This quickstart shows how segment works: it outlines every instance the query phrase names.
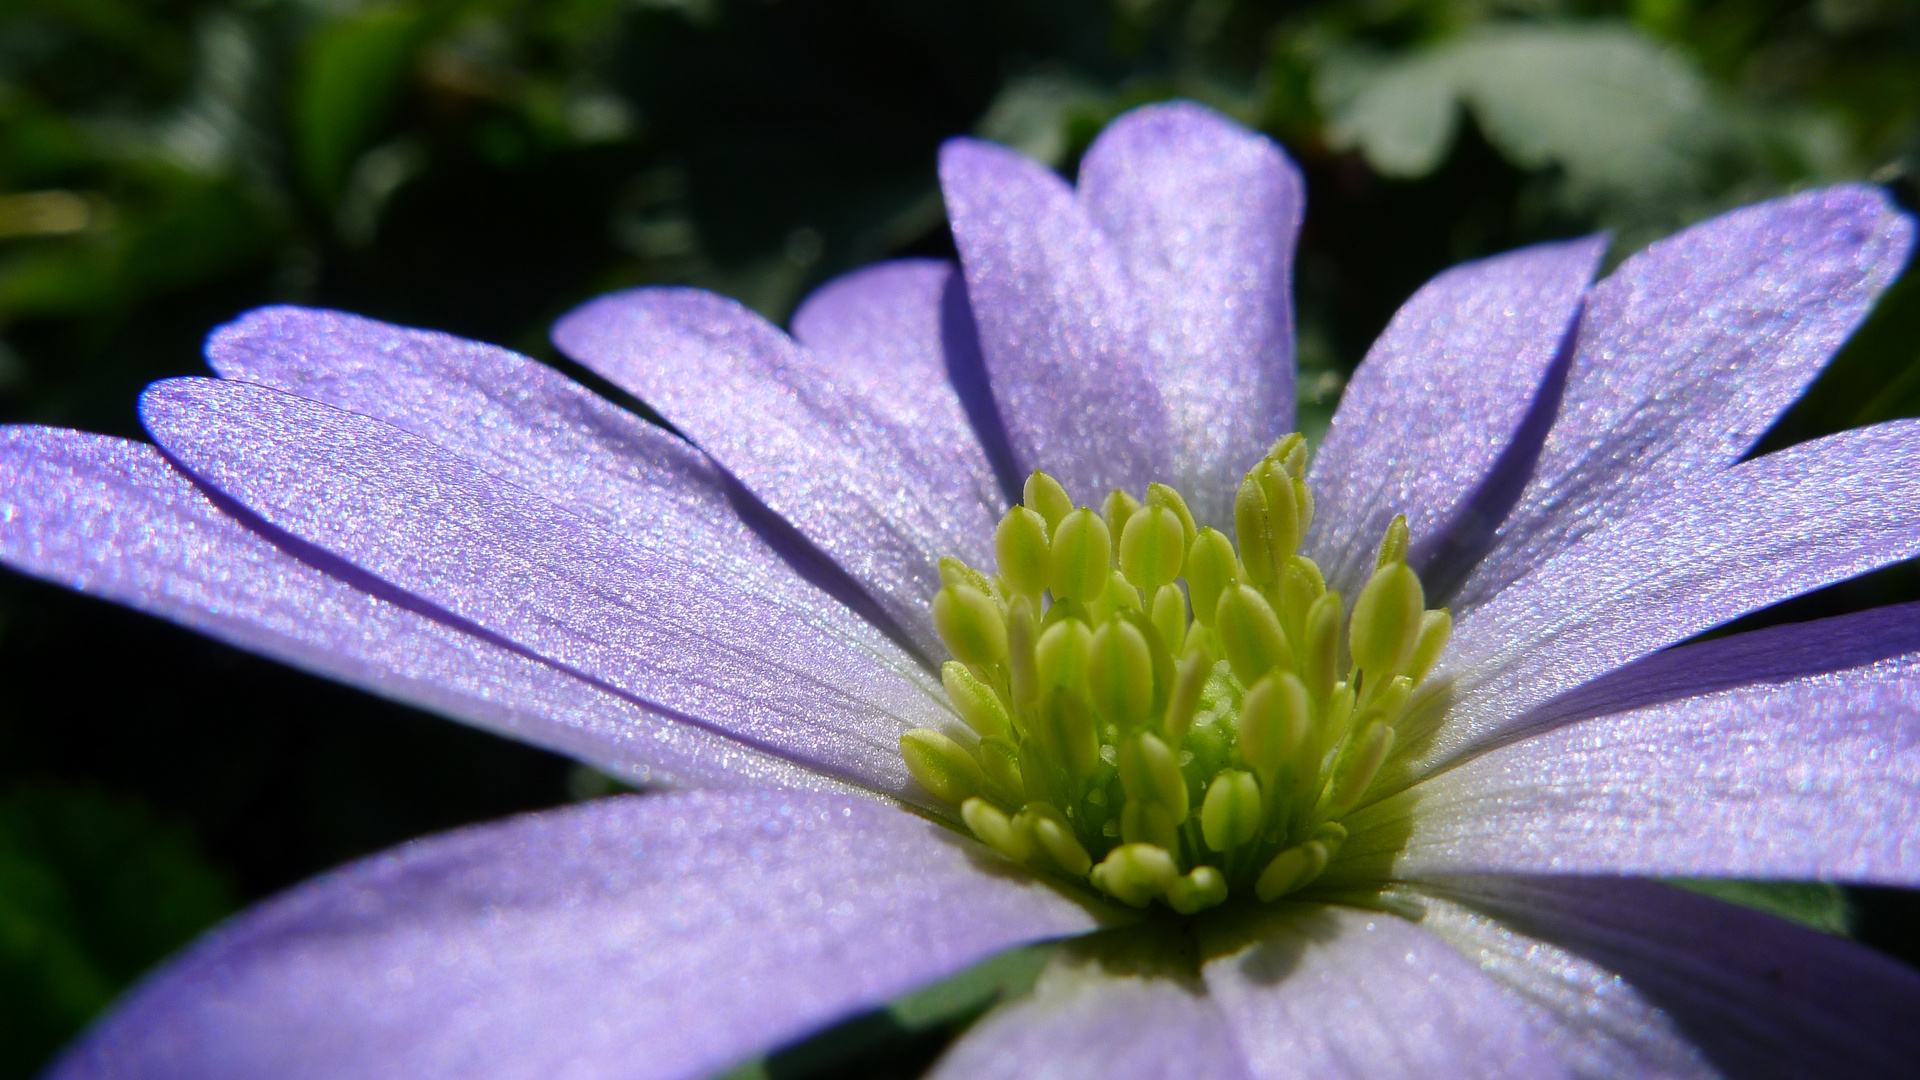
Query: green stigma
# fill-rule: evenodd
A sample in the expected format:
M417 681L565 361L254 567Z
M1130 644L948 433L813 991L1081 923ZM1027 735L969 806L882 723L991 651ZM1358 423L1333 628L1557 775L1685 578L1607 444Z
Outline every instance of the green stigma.
M932 609L936 629L954 658L942 668L945 688L970 733L914 729L900 739L904 760L920 785L955 808L979 840L1034 870L1086 880L1122 902L1143 908L1156 899L1188 915L1221 903L1237 889L1267 902L1304 888L1322 872L1347 836L1339 820L1354 808L1390 754L1413 693L1444 647L1452 625L1446 610L1426 610L1421 580L1408 565L1405 517L1395 518L1381 541L1375 569L1349 611L1313 562L1296 552L1314 514L1301 435L1282 438L1247 474L1235 499L1235 538L1196 526L1179 492L1155 483L1142 500L1116 489L1098 512L1075 504L1059 483L1037 470L995 533L996 572L989 574L946 557Z

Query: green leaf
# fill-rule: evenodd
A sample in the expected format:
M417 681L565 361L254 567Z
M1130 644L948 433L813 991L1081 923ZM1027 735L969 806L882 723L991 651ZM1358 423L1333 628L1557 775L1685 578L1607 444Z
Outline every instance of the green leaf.
M1824 933L1846 936L1851 930L1852 914L1845 894L1839 886L1829 883L1805 882L1769 882L1723 879L1671 879L1669 883L1690 891L1777 916Z
M0 795L0 1016L0 1063L41 1060L70 1038L126 984L234 908L234 898L224 878L203 861L190 837L137 802L83 789L30 784Z
M1389 62L1337 56L1328 61L1320 86L1335 146L1358 148L1385 175L1413 177L1434 171L1451 147L1461 107L1471 108L1490 139L1513 163L1527 168L1562 167L1571 181L1586 188L1651 193L1699 189L1711 154L1734 138L1732 123L1713 104L1705 82L1684 59L1625 26L1600 23L1581 25L1488 25L1434 48Z
M390 3L333 20L312 35L305 44L293 91L293 127L303 180L313 193L330 202L339 196L356 156L377 136L430 25L427 12L412 5Z

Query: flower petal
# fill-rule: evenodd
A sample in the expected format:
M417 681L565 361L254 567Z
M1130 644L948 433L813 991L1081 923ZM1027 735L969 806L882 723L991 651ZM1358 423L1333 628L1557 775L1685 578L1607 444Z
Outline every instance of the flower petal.
M1537 706L1509 729L1508 738L1517 740L1570 723L1761 683L1784 683L1816 675L1837 672L1920 651L1920 603L1908 603L1799 623L1780 625L1684 645L1649 655Z
M1920 651L1860 667L1778 683L1762 683L1573 723L1492 750L1351 816L1343 860L1362 860L1377 850L1399 880L1462 873L1562 873L1840 880L1920 885L1920 841L1911 824L1920 814Z
M1599 530L1462 620L1433 685L1451 687L1454 703L1430 744L1422 750L1416 772L1510 738L1534 707L1588 680L1752 610L1920 552L1920 422L1899 421L1807 442L1712 475Z
M1492 917L1512 933L1552 944L1616 974L1635 996L1658 1006L1697 1046L1720 1074L1732 1079L1913 1076L1920 1057L1920 973L1845 939L1808 930L1772 916L1653 882L1629 879L1490 877L1452 880L1434 891ZM1514 982L1524 994L1531 985L1555 995L1556 957L1531 950L1528 965L1519 968L1483 954L1482 968ZM1578 1008L1621 993L1622 981L1597 982L1568 1004ZM1643 1075L1629 1070L1601 1075Z
M1136 108L1108 126L1081 160L1077 193L1093 224L1111 241L1128 279L1169 421L1171 474L1163 478L1181 490L1200 522L1231 530L1233 500L1240 477L1292 423L1295 408L1292 291L1293 254L1304 206L1303 182L1297 169L1275 143L1197 104L1180 102Z
M1632 258L1594 289L1583 316L1563 402L1529 486L1497 535L1496 546L1464 586L1457 605L1463 610L1479 605L1589 532L1666 494L1675 483L1728 466L1743 456L1809 383L1864 317L1881 290L1897 276L1912 246L1913 222L1877 188L1850 184L1736 210L1653 245Z
M303 885L220 928L133 991L49 1074L58 1080L155 1075L225 1078L457 1077L467 1080L588 1076L693 1080L1018 944L1094 929L1089 911L1002 863L979 846L904 812L846 797L762 792L621 798L515 819L418 842Z
M441 610L578 675L843 780L903 795L910 789L897 738L908 728L958 725L938 700L938 683L878 631L823 595L810 605L710 572L662 537L623 539L432 445L381 422L246 383L185 379L154 384L142 399L142 413L150 431L183 466L276 527Z
M904 259L877 264L831 280L802 301L791 320L794 339L826 358L828 369L893 418L914 449L927 445L921 456L963 471L976 488L999 483L1003 492L1018 492L1024 479L1015 472L987 379L959 267L944 260Z
M1364 583L1380 538L1395 514L1405 514L1415 545L1413 557L1433 600L1442 597L1482 550L1524 484L1545 429L1532 429L1552 420L1554 383L1587 288L1606 245L1599 237L1533 247L1452 268L1425 285L1398 311L1349 384L1311 470L1318 509L1307 547L1333 588L1353 597Z
M1060 481L1078 503L1096 505L1115 486L1142 494L1149 483L1166 477L1171 463L1168 416L1155 382L1119 257L1063 180L1015 151L970 139L953 139L940 149L940 178L983 353L1015 461L1022 473L1040 467Z
M928 1074L931 1080L1251 1080L1245 1063L1222 1017L1196 980L1167 974L1149 959L1127 954L1136 940L1076 943L1064 947L1046 969L1031 994L997 1008L966 1032Z
M1289 904L1246 933L1249 943L1237 947L1203 939L1205 983L1260 1080L1333 1080L1409 1080L1567 1077L1569 1073L1536 1037L1518 1003L1501 987L1443 942L1396 916L1341 907Z
M927 659L946 655L932 627L929 600L940 584L936 559L951 554L977 566L992 565L992 531L1004 504L998 487L966 453L975 443L952 444L933 433L916 434L878 383L851 378L733 300L691 289L647 288L601 297L571 312L553 327L553 338L562 351L654 407L869 591L883 619L899 629Z
M1577 1077L1598 1079L1628 1077L1644 1080L1726 1080L1666 1011L1621 976L1581 954L1520 932L1494 917L1428 891L1417 900L1423 911L1420 927L1457 949L1485 975L1508 989L1539 1037ZM1499 891L1511 885L1503 879L1465 879L1449 883L1467 886L1484 883Z
M258 309L216 330L207 343L208 362L224 377L253 382L393 424L625 537L670 537L692 558L716 570L749 578L763 588L809 594L790 565L732 509L721 470L685 441L616 407L552 369L503 348L331 311L278 307Z
M525 656L362 590L289 554L221 510L149 445L68 430L0 427L0 561L29 574L153 614L236 646L368 691L584 760L637 782L770 783L810 787L837 786L825 778L730 738L682 723Z

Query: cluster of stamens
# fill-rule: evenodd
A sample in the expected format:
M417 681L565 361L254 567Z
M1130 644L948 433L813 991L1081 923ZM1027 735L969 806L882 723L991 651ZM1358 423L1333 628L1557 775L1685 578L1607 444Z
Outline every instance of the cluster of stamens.
M990 575L949 557L939 563L943 586L932 602L936 629L955 658L943 666L943 684L968 731L910 730L900 742L910 772L929 792L955 807L980 841L1034 870L1085 879L1122 902L1143 908L1157 897L1182 914L1205 910L1248 886L1264 902L1298 891L1318 877L1347 835L1338 820L1355 807L1389 755L1412 694L1445 645L1452 624L1446 610L1425 610L1422 584L1406 562L1407 524L1397 517L1381 541L1375 568L1349 613L1314 563L1296 551L1313 517L1304 441L1296 433L1280 440L1243 480L1233 508L1237 545L1216 529L1197 529L1182 496L1164 484L1151 485L1144 502L1115 489L1100 512L1074 505L1060 483L1037 471L995 532L996 573Z

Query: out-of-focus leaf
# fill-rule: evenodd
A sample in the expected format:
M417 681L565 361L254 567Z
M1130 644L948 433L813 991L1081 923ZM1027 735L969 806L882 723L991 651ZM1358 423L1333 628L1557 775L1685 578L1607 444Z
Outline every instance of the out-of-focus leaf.
M1012 147L1031 157L1057 168L1065 162L1069 148L1067 126L1069 111L1077 107L1100 102L1105 95L1104 89L1084 80L1058 75L1040 75L1010 80L994 99L975 129L981 137Z
M1570 204L1632 227L1651 214L1670 226L1704 211L1722 197L1754 189L1754 180L1818 178L1846 167L1839 129L1810 110L1760 118L1717 93L1683 54L1619 23L1494 24L1479 27L1430 48L1395 58L1356 50L1333 50L1317 71L1316 95L1329 118L1328 139L1335 148L1357 149L1378 172L1391 177L1421 177L1440 167L1453 145L1462 109L1471 109L1486 137L1508 160L1525 169L1559 169L1564 179L1563 198Z
M1840 886L1829 883L1807 882L1766 882L1720 879L1674 879L1670 883L1694 892L1768 913L1828 934L1845 935L1851 931L1852 913L1846 895Z
M313 193L329 201L337 196L358 153L373 141L431 24L426 11L412 5L389 3L334 20L312 35L305 43L293 92L293 128L303 179Z
M0 795L0 1016L0 1066L27 1067L54 1051L133 978L234 908L229 886L201 857L184 830L157 818L140 803L89 791L35 784Z
M1451 146L1460 107L1472 108L1488 137L1518 164L1527 167L1561 166L1576 182L1594 187L1638 191L1696 188L1707 157L1733 139L1732 124L1711 102L1706 84L1684 59L1623 25L1488 25L1430 50L1388 62L1330 58L1318 88L1331 118L1330 137L1336 146L1360 149L1376 169L1389 176L1416 177L1437 168Z

